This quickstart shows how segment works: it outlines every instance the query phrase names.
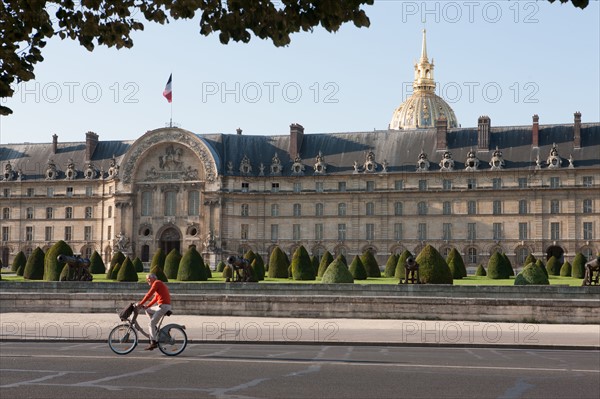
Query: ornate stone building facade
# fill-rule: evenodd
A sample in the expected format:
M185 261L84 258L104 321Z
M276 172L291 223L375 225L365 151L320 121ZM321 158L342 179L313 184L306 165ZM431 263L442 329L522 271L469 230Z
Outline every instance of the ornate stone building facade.
M425 244L433 244L443 255L456 246L469 266L485 263L494 251L505 252L518 267L530 252L539 257L554 255L572 258L578 251L588 256L600 252L600 123L581 123L581 113L575 113L573 123L541 126L537 115L526 126L494 127L487 115L479 118L476 128L460 128L450 107L433 93L433 64L428 62L424 37L422 56L415 68L415 94L395 111L389 130L333 134L305 134L302 125L292 123L289 134L278 136L250 136L238 134L198 134L178 128L163 128L147 132L135 141L99 141L98 135L88 131L85 142L59 143L55 134L51 143L1 145L0 150L0 256L7 265L20 250L30 254L36 246L46 249L60 238L87 257L96 249L107 261L117 249L148 262L156 249L183 251L193 243L212 265L230 254L241 254L250 249L266 257L276 244L290 254L301 244L318 257L326 251L351 256L371 249L383 263L389 254L407 249L416 254Z

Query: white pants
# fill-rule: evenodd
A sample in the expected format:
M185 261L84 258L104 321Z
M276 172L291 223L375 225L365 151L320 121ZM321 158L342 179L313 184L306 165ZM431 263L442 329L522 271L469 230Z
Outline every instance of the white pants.
M149 327L149 333L151 341L158 341L157 336L157 325L159 321L168 311L172 309L171 304L164 304L160 305L155 305L150 308L145 309L147 314L150 318Z

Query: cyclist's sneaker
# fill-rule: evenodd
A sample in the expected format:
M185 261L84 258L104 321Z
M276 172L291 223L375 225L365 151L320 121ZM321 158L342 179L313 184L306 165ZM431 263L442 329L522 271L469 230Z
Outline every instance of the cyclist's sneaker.
M148 347L147 347L144 349L150 351L158 347L158 343L155 341L151 341Z

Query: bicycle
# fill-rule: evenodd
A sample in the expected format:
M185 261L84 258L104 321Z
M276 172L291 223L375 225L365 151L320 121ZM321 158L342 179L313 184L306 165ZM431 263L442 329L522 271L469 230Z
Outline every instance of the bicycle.
M124 323L120 324L113 328L109 334L108 341L108 345L113 352L120 355L125 355L133 351L138 343L138 331L147 338L150 339L149 334L144 331L137 321L139 310L133 303L130 306L131 312L129 315L120 317ZM188 340L185 330L185 326L173 323L168 324L161 328L161 325L165 316L170 316L173 311L168 311L160 320L157 326L158 334L158 347L161 352L168 356L176 356L183 352L187 345Z

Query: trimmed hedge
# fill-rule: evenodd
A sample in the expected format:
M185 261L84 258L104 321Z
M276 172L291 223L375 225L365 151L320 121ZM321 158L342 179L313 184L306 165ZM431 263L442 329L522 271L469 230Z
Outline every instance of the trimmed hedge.
M315 255L311 255L310 258L311 263L315 277L315 279L318 273L319 265L320 260Z
M453 279L461 279L467 276L466 267L462 257L456 248L452 248L452 249L448 255L446 261L452 273Z
M160 267L157 265L154 266L154 267L150 269L149 273L154 274L157 276L157 279L163 282L168 282L168 278L164 272L164 270Z
M561 267L560 272L560 276L566 277L570 277L572 272L572 268L570 263L567 261L565 261Z
M226 281L228 281L233 278L233 271L230 265L224 265L222 273L222 277L226 279ZM222 261L221 263L223 263Z
M176 279L177 277L179 266L182 256L176 248L173 248L166 257L164 264L164 270L163 268L165 274L168 279Z
M284 252L277 245L272 251L269 258L269 263L268 278L288 278L288 267L287 258Z
M321 282L325 284L344 283L354 283L354 279L340 255L328 266L321 280Z
M107 271L107 278L111 279L113 267L114 268L117 264L122 264L125 259L125 255L120 251L116 251L118 252L114 253L111 259L109 267ZM113 279L116 279L116 275L115 278Z
M44 260L45 256L42 250L37 246L27 260L23 273L23 278L30 280L42 280L44 273Z
M556 276L560 275L560 271L561 265L558 259L554 256L552 256L548 261L546 265L546 268L548 275Z
M485 269L481 263L477 268L476 271L475 276L486 276L487 274L486 270Z
M384 271L384 276L387 277L394 277L397 263L399 258L399 254L391 254L388 258Z
M90 273L93 274L102 274L106 272L106 268L101 256L100 255L97 251L94 251L91 257L90 258Z
M216 271L222 273L224 270L226 266L225 262L221 261L220 260L216 267Z
M327 268L334 260L333 256L332 255L329 251L326 251L322 256L320 261L317 275L318 277L322 277L325 272Z
M62 270L64 265L58 262L57 259L58 255L73 256L73 252L71 248L67 243L62 240L60 240L53 245L48 251L45 255L44 266L44 280L49 281L59 281Z
M120 263L119 263L109 270L107 277L108 278L112 280L116 280L117 276L122 264ZM124 259L123 262L125 261Z
M151 261L150 270L151 270L157 265L162 269L164 270L166 256L163 251L160 247L154 254L152 259Z
M540 267L532 263L526 265L522 271L515 277L514 285L549 285L548 276L544 273Z
M206 272L206 268L202 257L194 245L190 245L190 246L181 259L177 276L177 280L182 281L207 281L208 277Z
M509 276L514 276L515 274L512 264L510 261L510 260L506 254L507 253L503 253L501 254L503 258L505 263L505 268L506 266L509 272Z
M572 264L572 270L571 277L576 278L583 279L585 275L585 264L587 261L586 257L581 253L577 253L574 258Z
M531 263L535 263L537 260L533 254L531 252L526 258L524 263L524 267L525 266Z
M394 277L397 279L403 279L405 276L405 269L406 259L411 256L413 256L413 254L409 251L406 248L400 255L397 262L395 270Z
M144 271L144 268L143 263L139 257L136 257L132 262L137 273L140 273Z
M292 270L292 276L294 280L315 280L316 278L310 257L307 251L303 245L300 245L296 250L293 255L291 264Z
M419 265L419 279L421 283L432 284L453 284L453 280L451 272L446 262L436 249L428 243L423 249L416 259L416 261Z
M128 256L125 260L121 266L117 276L116 280L120 282L138 282L138 275L136 271L133 263Z
M362 262L368 277L381 277L381 272L377 261L374 255L371 251L367 250L362 254L361 259Z
M25 267L27 261L27 257L25 255L23 251L19 251L13 260L11 267L11 271L13 272L17 272L20 267Z
M510 278L510 266L506 264L504 257L498 252L494 252L494 253L490 258L488 262L487 273L487 277L491 279L506 279Z
M355 255L351 264L349 268L349 270L355 280L366 280L368 276L365 268L361 259L362 258L357 255Z

